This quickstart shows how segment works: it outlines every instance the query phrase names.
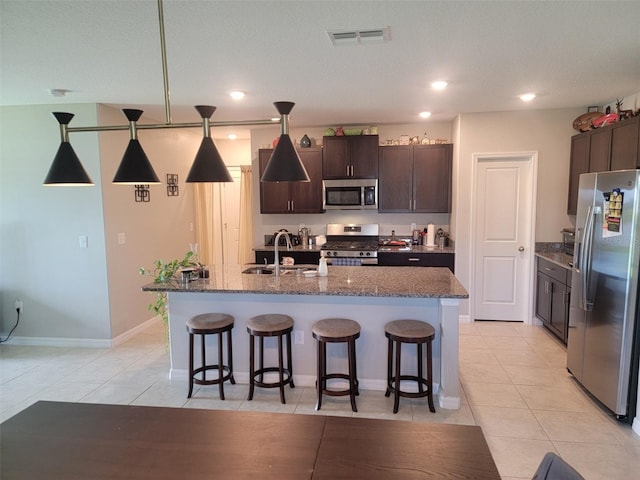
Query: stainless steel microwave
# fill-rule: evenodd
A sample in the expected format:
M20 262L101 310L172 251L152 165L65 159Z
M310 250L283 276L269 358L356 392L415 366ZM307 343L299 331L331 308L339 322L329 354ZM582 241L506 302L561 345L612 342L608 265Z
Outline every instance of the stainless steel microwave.
M323 180L323 208L326 210L345 210L378 209L378 196L377 179L346 179L342 180Z

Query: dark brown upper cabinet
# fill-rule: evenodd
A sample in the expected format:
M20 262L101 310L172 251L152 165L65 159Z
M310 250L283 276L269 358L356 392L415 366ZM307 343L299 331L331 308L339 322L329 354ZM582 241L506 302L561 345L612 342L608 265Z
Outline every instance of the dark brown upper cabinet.
M378 151L379 137L375 135L356 135L352 136L323 136L323 160L322 175L324 179L343 179L347 178L358 179L378 178Z
M323 213L322 204L322 149L318 147L296 149L311 180L310 182L260 182L260 206L262 214L300 213ZM259 158L260 176L263 173L273 151L272 149L259 149Z
M378 211L384 213L407 212L434 213L449 213L451 209L452 165L452 145L448 144L438 145L387 146L380 147L379 160L379 190L378 194L379 204Z
M582 173L610 171L629 169L635 169L640 167L640 117L634 117L614 124L575 135L571 139L570 170L567 214L576 215L579 178Z

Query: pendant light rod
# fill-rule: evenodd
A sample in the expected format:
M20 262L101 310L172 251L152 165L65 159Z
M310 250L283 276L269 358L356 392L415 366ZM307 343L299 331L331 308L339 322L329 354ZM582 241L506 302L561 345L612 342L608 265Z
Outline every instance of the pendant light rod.
M172 123L150 124L139 124L136 126L137 130L161 129L182 128L203 128L203 122L188 122L186 123ZM231 121L209 122L210 127L244 126L273 125L279 123L270 119L263 119L261 120L249 120ZM125 125L98 126L82 127L66 127L66 132L70 133L77 132L115 131L124 130L129 130L129 124Z
M165 31L164 25L163 4L162 0L157 0L158 8L159 29L161 52L161 58L163 73L164 96L165 104L165 117L167 125L171 123L171 113L169 88L168 71L166 50Z

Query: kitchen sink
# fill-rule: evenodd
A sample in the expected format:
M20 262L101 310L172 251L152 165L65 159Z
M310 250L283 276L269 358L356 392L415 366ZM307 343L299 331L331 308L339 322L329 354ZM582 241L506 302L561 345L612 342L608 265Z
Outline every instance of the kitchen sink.
M261 266L262 267L254 267L248 268L242 271L243 274L266 275L270 275L274 273L273 269L266 268Z
M299 265L280 265L280 275L300 275L304 270L313 269L317 268L317 265L297 264ZM264 275L274 275L274 269L273 264L269 265L257 265L249 267L242 271L243 274Z

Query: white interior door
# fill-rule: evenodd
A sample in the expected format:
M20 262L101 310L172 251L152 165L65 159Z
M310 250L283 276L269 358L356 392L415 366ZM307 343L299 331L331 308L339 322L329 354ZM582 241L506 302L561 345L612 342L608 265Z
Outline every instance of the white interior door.
M229 172L233 179L233 182L224 182L214 184L214 204L219 207L214 209L214 233L215 257L216 264L220 264L233 265L238 263L239 222L240 206L240 190L241 172L240 167L228 166Z
M476 170L474 216L475 224L474 253L473 319L530 322L530 305L531 267L533 260L533 250L534 182L535 154L515 155L504 156L475 156Z

